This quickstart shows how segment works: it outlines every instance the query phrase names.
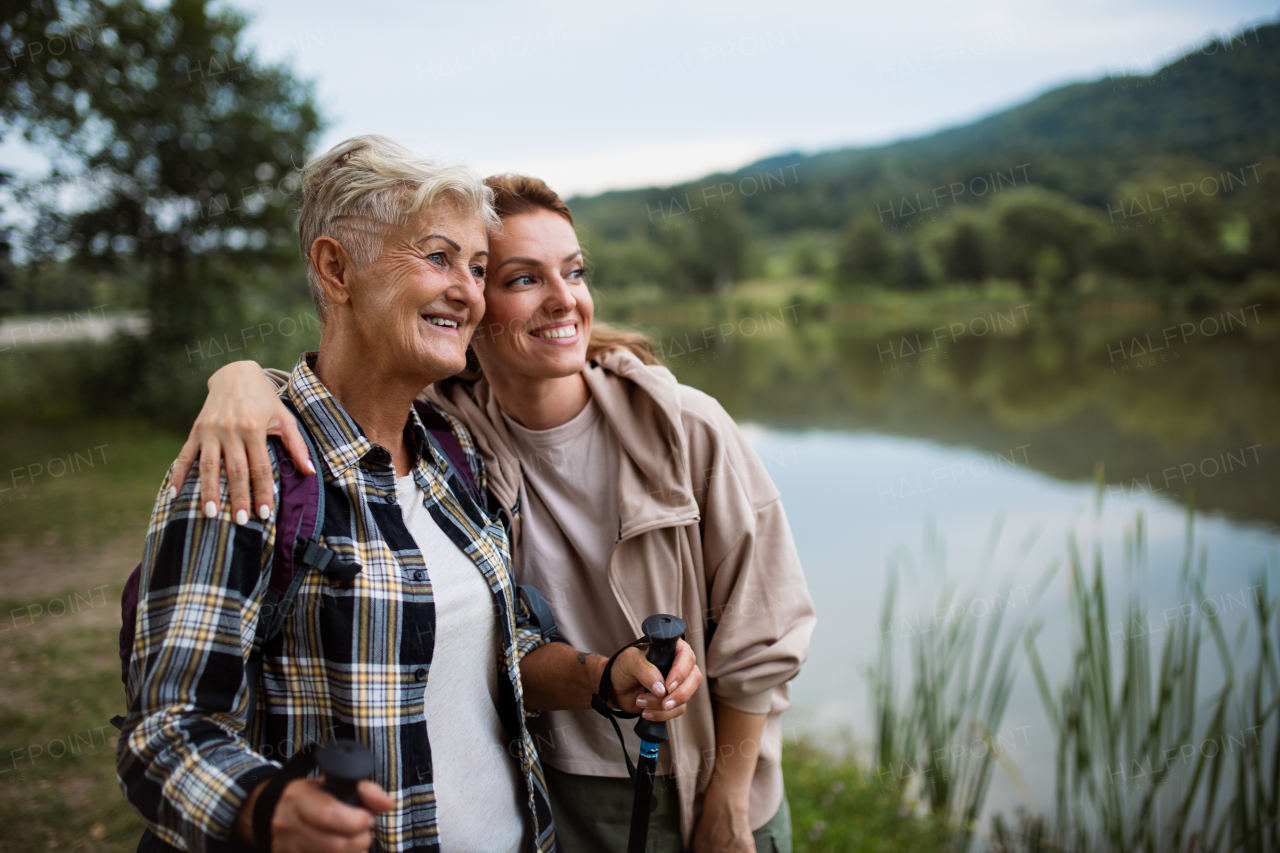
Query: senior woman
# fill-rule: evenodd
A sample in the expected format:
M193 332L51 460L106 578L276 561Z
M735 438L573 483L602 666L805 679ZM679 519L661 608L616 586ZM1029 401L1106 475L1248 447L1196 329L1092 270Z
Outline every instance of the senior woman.
M462 369L471 333L482 314L488 228L496 225L489 189L467 168L438 166L378 136L341 144L305 166L299 228L308 277L323 322L320 351L302 356L277 402L314 443L326 505L319 546L357 570L336 586L318 571L299 573L301 588L280 639L265 644L259 684L246 684L249 657L271 567L276 530L274 517L255 518L226 504L227 479L198 477L162 489L149 527L129 681L130 706L118 750L119 783L150 829L142 849L242 849L246 843L281 851L394 850L549 851L557 845L542 774L525 720L526 711L588 707L604 667L532 627L529 615L514 595L506 527L487 498L467 486L488 481L467 429L446 417L463 453L451 456L427 431L413 403L422 388ZM372 749L378 785L362 782L363 809L342 805L311 779L290 780L267 755L289 757L310 742L335 736L355 737ZM647 686L665 699L643 710L652 720L677 717L701 679L689 646L682 644L668 684L633 648L613 668L615 700L632 711ZM268 454L271 482L279 484L279 460Z
M547 591L565 637L583 647L608 651L638 635L640 620L653 611L680 614L691 627L689 638L711 689L696 695L660 757L660 811L651 818L651 850L790 850L790 827L780 768L781 712L789 706L788 684L806 657L815 614L777 490L741 431L713 398L679 383L654 358L642 337L597 326L570 210L550 188L537 179L501 175L489 180L504 227L490 236L491 261L486 278L486 313L472 346L478 361L469 372L428 388L427 397L471 426L489 473L489 489L512 516L516 576ZM631 796L626 767L608 721L583 711L553 711L533 722L562 848L571 852L625 849ZM262 452L266 432L288 436L289 424L257 365L245 361L224 368L210 380L211 395L180 459L188 462L200 450L202 471L224 454L241 472L232 485L233 506L250 506L244 460ZM638 746L628 731L628 751Z

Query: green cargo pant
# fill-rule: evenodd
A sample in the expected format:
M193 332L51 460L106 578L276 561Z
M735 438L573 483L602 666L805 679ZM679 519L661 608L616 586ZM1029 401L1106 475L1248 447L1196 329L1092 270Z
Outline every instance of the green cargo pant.
M590 776L564 773L544 764L544 771L561 853L626 853L633 798L631 783L625 778ZM680 820L676 784L673 778L659 776L655 781L655 795L658 799L658 808L650 816L647 853L681 853ZM792 853L790 816L785 793L781 805L770 821L753 833L757 853Z

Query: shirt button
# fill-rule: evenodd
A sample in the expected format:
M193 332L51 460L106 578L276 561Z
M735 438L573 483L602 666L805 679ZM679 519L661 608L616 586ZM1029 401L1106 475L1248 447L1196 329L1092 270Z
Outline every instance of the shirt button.
M420 666L414 673L416 680L420 682L425 681L427 677L427 669Z
M389 494L385 496L386 503L391 504L395 503L396 498L394 494Z
M415 571L413 575L414 579L415 580L419 581L423 580L425 576L423 571Z

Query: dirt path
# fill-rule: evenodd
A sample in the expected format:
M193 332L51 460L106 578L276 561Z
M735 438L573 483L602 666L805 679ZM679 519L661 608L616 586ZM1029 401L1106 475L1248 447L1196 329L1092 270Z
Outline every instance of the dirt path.
M0 613L0 638L29 630L39 633L62 626L99 627L119 624L119 595L130 572L141 558L142 544L140 538L125 537L96 548L73 549L57 544L32 547L0 546L0 599L9 602L6 612Z

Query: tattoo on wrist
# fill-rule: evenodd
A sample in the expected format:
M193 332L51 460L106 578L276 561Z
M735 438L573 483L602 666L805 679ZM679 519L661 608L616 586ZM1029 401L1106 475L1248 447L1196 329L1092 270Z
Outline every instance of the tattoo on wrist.
M578 663L585 666L589 657L589 654L585 652L579 652L577 656Z

